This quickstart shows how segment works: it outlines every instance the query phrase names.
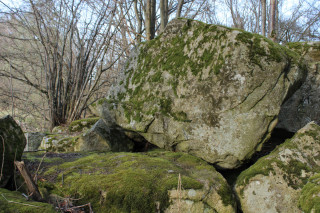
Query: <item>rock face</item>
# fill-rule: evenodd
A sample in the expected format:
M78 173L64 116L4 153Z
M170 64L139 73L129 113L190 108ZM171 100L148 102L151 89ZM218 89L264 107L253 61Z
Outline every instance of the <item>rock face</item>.
M303 84L283 105L280 112L279 117L279 123L276 127L285 129L291 132L295 132L297 131L311 121L314 121L320 124L320 73L319 75L320 67L320 42L315 42L313 43L289 43L288 46L291 49L297 52L301 55L304 60L308 62L308 74L306 80Z
M117 83L108 93L107 98L109 111L104 109L104 114L110 114L116 123L124 128L138 132L150 142L161 148L189 153L224 168L234 168L239 166L244 160L249 158L270 137L270 133L277 123L277 117L282 103L288 94L301 85L305 72L297 62L299 58L297 54L261 36L246 32L184 19L177 19L170 23L162 35L149 42L140 44L129 60Z
M90 155L79 159L75 161L61 164L51 168L43 174L46 179L51 181L54 191L62 194L60 195L69 194L75 196L74 198L81 197L81 199L75 199L75 205L85 204L90 202L93 207L93 212L137 212L141 213L158 212L188 212L193 213L236 212L236 204L231 189L224 178L211 166L204 161L188 154L170 152L159 150L142 153L103 153ZM181 190L177 190L179 173L181 178ZM63 174L64 185L69 187L61 187L61 180ZM180 201L180 207L177 206ZM188 207L187 211L183 211Z
M75 151L112 151L116 152L123 151L128 151L132 150L134 145L132 141L127 137L123 131L115 126L110 126L102 119L101 119L91 127L91 129L84 133L78 140L75 146Z
M308 192L303 192L302 188L305 187L309 188L307 183L309 178L315 174L320 172L320 127L312 122L297 132L293 138L286 141L270 154L258 160L253 166L241 173L237 180L235 188L244 213L265 212L302 212L298 205L300 195L306 194L301 199L305 199ZM310 182L312 183L312 178Z
M0 119L0 169L2 176L0 179L0 188L5 187L10 179L14 173L14 160L20 161L24 149L26 144L26 140L23 132L18 124L14 120L11 116L7 116ZM3 161L4 158L4 163Z
M28 132L30 133L25 133L26 141L26 145L24 151L37 151L39 147L41 144L42 139L46 136L46 134L41 132Z

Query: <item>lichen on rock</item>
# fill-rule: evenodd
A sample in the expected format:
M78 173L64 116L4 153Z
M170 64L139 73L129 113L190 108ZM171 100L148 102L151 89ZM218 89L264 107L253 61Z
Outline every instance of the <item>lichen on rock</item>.
M87 118L74 121L69 124L68 128L69 132L80 132L88 129L93 125L99 120L99 117L94 117L92 118Z
M260 159L251 167L241 173L237 180L235 188L242 207L243 212L254 212L263 211L276 212L280 210L284 212L302 212L298 205L299 198L301 199L301 192L308 182L308 179L320 171L320 127L313 122L311 122L297 132L292 139L289 139L278 147L270 154Z
M153 40L140 44L132 54L123 72L119 74L118 82L111 88L107 96L108 109L104 112L110 115L117 124L126 129L138 132L150 142L162 148L190 153L218 166L225 168L234 168L239 166L255 152L260 149L261 145L268 139L277 122L277 117L282 103L288 95L298 87L305 76L305 66L299 62L298 54L259 35L225 27L205 24L201 22L184 19L177 19L169 23L165 31L158 37Z

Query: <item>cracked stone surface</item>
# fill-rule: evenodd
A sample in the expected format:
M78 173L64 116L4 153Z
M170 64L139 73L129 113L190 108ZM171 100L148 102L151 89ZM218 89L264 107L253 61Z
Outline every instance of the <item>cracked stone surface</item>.
M163 34L152 41L140 44L132 54L117 82L110 90L107 95L107 109L103 110L106 117L111 117L120 126L125 129L136 131L150 142L162 148L189 153L224 168L235 168L239 166L255 152L260 149L261 145L269 138L272 130L277 123L277 117L284 99L299 87L305 77L305 70L297 61L298 56L281 46L261 36L229 28L222 27L185 19L177 19L170 23Z
M313 208L315 213L319 210L319 206L314 205L319 198L315 198L312 193L316 194L314 189L310 194L310 188L316 189L316 181L312 182L311 177L320 172L320 127L312 121L296 133L293 138L289 139L283 144L278 147L270 154L260 159L252 166L241 173L236 182L235 189L238 198L241 204L241 208L244 213L266 212L270 213L283 212L313 212L309 210Z

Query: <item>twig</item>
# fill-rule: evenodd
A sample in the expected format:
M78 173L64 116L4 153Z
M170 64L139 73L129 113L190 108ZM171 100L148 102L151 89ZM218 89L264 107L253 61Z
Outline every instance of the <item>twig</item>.
M37 206L35 205L22 203L9 200L7 200L7 198L2 194L1 194L4 199L9 203L13 203L27 206L37 207L38 208L43 208L41 206Z
M5 148L4 140L2 136L0 134L1 139L2 138L3 145L3 149L2 162L1 169L0 178L0 182L2 180L3 172L4 162Z
M14 179L15 189L17 189L16 175L15 171L13 174L14 174ZM17 147L16 147L14 159L14 161L16 161ZM16 172L16 166L14 163L15 169Z
M67 211L79 208L87 206L89 207L89 213L93 213L91 206L91 203L89 203L79 206L72 207L67 209L66 211Z
M37 178L38 172L43 161L46 156L47 153L45 153L42 158L35 173L34 177L34 181L37 182Z
M178 212L180 213L181 199L181 195L182 187L181 176L179 172L178 183L178 188L177 186L178 192L178 197L179 195L178 202Z
M59 209L61 213L63 213L63 212L60 206L60 203L56 197L56 201Z

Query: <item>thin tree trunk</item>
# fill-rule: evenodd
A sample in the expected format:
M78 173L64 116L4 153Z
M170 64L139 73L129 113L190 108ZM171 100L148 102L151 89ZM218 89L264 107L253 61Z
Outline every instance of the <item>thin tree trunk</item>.
M266 34L266 0L261 0L262 10L262 23L261 28L262 26L262 31L261 31L263 36L267 35Z
M146 3L145 19L146 36L147 41L148 40L151 40L151 0L147 0Z
M156 25L155 27L156 23L156 0L151 0L151 22L150 20L151 24L151 39L154 39L155 37Z
M276 22L275 24L276 20L276 3L277 1L275 0L271 0L270 3L270 21L269 38L270 38L274 41L276 41Z
M184 2L184 0L179 0L177 9L176 18L182 17L181 16L182 9Z
M160 0L160 16L161 18L160 31L163 32L168 22L168 0Z
M145 21L146 31L146 39L148 40L152 40L155 36L155 30L156 12L156 0L147 0L146 3Z
M142 21L141 10L138 10L138 0L134 0L134 9L137 21L137 28L136 32L137 31L136 42L138 45L141 41L142 27Z

